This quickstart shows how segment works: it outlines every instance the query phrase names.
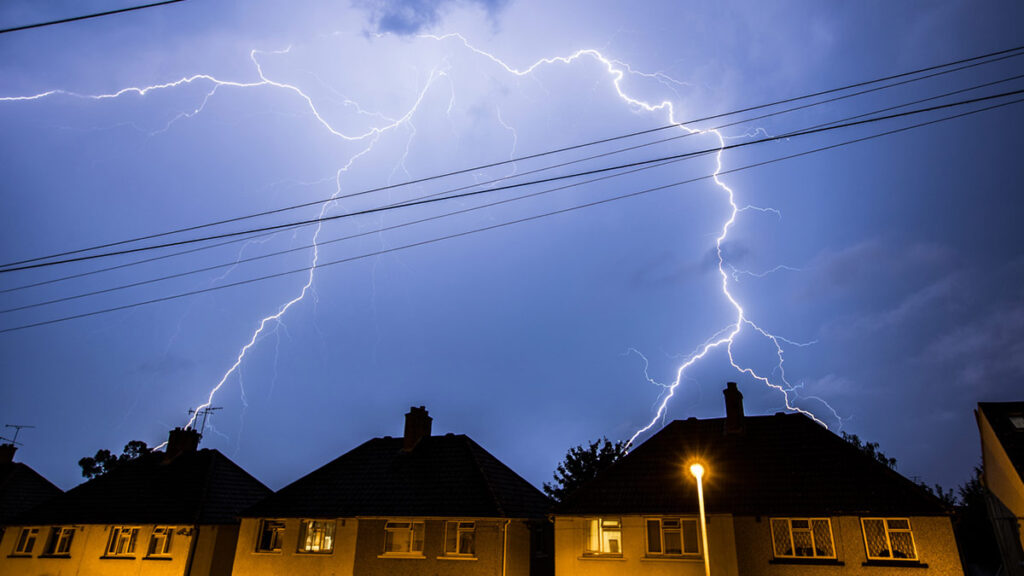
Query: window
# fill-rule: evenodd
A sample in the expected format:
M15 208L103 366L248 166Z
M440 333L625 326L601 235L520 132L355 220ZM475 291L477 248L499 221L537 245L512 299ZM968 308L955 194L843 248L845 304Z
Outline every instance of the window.
M170 556L172 539L174 531L174 527L164 526L156 526L151 536L147 550L147 556L153 557L156 556Z
M447 521L446 525L444 554L448 556L474 556L475 552L475 522L459 521Z
M385 554L403 555L422 555L424 538L424 522L414 522L410 521L400 522L394 522L388 521L385 526Z
M597 518L588 520L585 554L592 555L608 554L613 555L621 555L621 523L620 519Z
M261 520L259 523L256 552L280 552L285 526L284 522L273 520Z
M1024 415L1013 415L1009 417L1011 423L1015 429L1020 430L1024 430Z
M23 528L20 533L14 550L12 555L30 555L33 550L35 542L38 536L39 528Z
M648 518L646 522L647 536L647 554L653 556L666 556L699 555L697 519L669 518Z
M772 518L771 525L774 553L776 558L836 558L830 521L828 518Z
M54 556L66 556L70 554L70 548L75 529L71 527L52 527L51 531L45 548L43 554Z
M862 521L868 560L880 559L917 560L916 549L910 525L909 519L903 518L863 518Z
M113 526L110 530L110 535L106 550L106 555L117 557L133 556L134 554L139 531L139 527L123 526Z
M328 554L333 552L334 537L336 521L310 520L304 520L300 522L298 552L303 553L319 553Z

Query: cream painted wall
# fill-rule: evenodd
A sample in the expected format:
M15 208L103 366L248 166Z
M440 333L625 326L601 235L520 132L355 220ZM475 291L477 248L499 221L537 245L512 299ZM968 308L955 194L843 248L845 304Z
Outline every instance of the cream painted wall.
M12 557L22 526L10 526L5 529L0 545L0 574L7 576L36 576L42 574L50 576L116 576L120 575L145 576L183 576L192 539L191 535L174 534L172 541L170 558L147 558L146 553L155 525L141 525L133 558L104 558L110 532L110 525L76 525L69 556L65 557L40 557L52 526L39 526L40 533L31 555L27 557ZM207 537L201 534L200 542ZM192 527L179 527L187 530ZM208 546L213 547L212 539ZM211 530L210 537L215 536Z
M1024 483L1014 467L1012 462L999 441L984 413L977 410L982 445L982 451L984 474L984 482L989 491L994 495L1019 519L1024 517ZM1024 530L1020 530L1021 546L1024 547Z
M555 516L555 575L560 576L606 576L628 574L642 574L646 576L704 576L704 566L702 558L692 559L675 559L647 558L646 547L644 516L622 516L622 557L585 557L583 553L585 544L586 525L590 517ZM708 515L708 547L710 551L711 571L716 576L738 576L736 545L732 516Z
M244 518L238 534L238 544L235 552L233 573L237 575L254 576L290 576L300 574L304 576L352 576L353 569L358 521L352 518L340 518L336 520L334 552L327 554L310 554L297 552L300 519L278 519L285 523L281 552L256 552L259 524L259 519Z

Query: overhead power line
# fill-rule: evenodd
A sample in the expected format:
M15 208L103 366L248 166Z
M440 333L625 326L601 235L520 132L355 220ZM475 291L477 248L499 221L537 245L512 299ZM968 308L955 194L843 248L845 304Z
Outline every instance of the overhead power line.
M501 223L345 258L330 261L315 265L317 269L377 256L466 236L477 233L506 227L604 204L714 178L830 150L964 117L1024 102L1024 97L1013 100L930 120L797 153L721 171L715 173L632 192L625 194ZM225 284L122 305L8 328L0 329L0 334L12 332L144 306L250 284L309 271L310 266L295 269Z
M917 81L979 65L988 64L1008 58L1024 55L1024 45L882 77L748 107L648 129L600 139L532 154L456 170L384 186L362 190L342 197L349 198L408 186L514 163L530 160L680 127L831 94L946 68L975 63L970 65L907 81ZM133 243L285 212L326 203L339 198L326 198L283 207L137 237L0 264L0 272L25 264ZM770 114L747 120L749 121L825 103L903 84L907 82L900 82L891 85Z
M107 16L161 6L182 2L185 0L166 0L164 1L130 7L114 10L78 16L10 28L0 29L0 34L8 33L38 28Z
M717 152L747 147L761 143L810 135L846 128L992 100L1024 93L1023 89L923 108L879 117L787 133L780 135L707 149L632 162L492 188L377 207L334 215L242 230L140 247L2 269L0 274L136 253L276 230L289 229L342 219L406 208L500 191L620 170L671 160L695 157Z
M667 160L663 163L639 167L625 172L616 173L557 187L440 214L305 245L193 269L77 294L17 306L0 310L0 314L3 314L115 292L220 269L227 268L354 239L479 210L505 204L644 171L682 161L687 158ZM811 126L804 129L813 129L842 123L975 90L1023 78L1024 74L980 84L855 115ZM169 256L161 256L148 261L165 258ZM217 246L240 241L233 240ZM0 293L15 290L10 288ZM112 267L119 268L126 265Z

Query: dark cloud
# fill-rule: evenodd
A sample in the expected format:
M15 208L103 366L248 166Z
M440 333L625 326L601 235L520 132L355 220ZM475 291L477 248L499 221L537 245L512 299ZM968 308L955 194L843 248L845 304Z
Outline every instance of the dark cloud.
M453 8L461 6L475 6L483 9L493 20L508 0L406 0L398 2L392 2L385 0L357 0L354 5L369 12L371 21L378 31L403 35L415 34L436 24L445 13Z

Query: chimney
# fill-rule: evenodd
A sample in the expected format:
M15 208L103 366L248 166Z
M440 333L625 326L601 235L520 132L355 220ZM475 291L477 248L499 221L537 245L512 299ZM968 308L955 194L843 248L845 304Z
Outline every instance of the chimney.
M723 392L725 399L726 414L725 433L728 434L739 433L743 431L743 424L744 414L742 401L743 397L735 382L728 382L727 387Z
M422 438L431 436L431 431L432 419L423 405L419 407L410 407L410 411L405 416L405 425L403 451L411 451L418 443Z
M0 444L0 464L5 464L13 462L13 457L17 449L13 443L7 443L3 444Z
M174 429L170 432L165 454L164 461L170 461L183 454L196 452L202 435L197 431L193 429L179 427Z

